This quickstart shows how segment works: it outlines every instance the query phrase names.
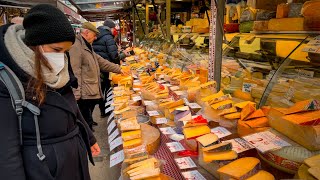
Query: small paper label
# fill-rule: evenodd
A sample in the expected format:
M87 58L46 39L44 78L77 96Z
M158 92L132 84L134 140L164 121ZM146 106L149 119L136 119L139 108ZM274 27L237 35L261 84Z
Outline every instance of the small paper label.
M108 101L112 100L114 97L113 95L112 95L108 97L107 100Z
M174 91L175 94L179 96L183 95L185 93L182 91Z
M175 159L176 162L180 169L186 169L193 168L197 167L193 160L189 157L182 157L184 158L179 158Z
M156 118L156 124L166 124L168 121L166 118Z
M111 143L119 134L119 129L118 131L117 127L113 133L112 132L108 139L110 145Z
M110 151L114 150L115 148L123 144L123 142L122 137L119 137L115 139L110 143Z
M166 81L162 80L156 82L160 84L166 83Z
M185 180L207 180L198 172L200 171L194 170L192 171L182 172L183 177L184 175Z
M265 131L267 132L262 132L253 134L243 137L246 141L255 147L255 148L263 153L273 150L277 150L283 148L281 147L291 146L290 144L282 139L278 136L274 134L269 131Z
M225 141L223 142L231 142L232 144L232 150L236 151L238 154L243 152L254 148L253 146L243 139L241 138L235 138L237 139L233 139Z
M108 97L114 93L111 91L107 94L107 98Z
M189 103L188 99L187 98L183 98L185 104L188 105Z
M132 97L133 102L134 101L138 101L142 100L141 96L134 96L136 97Z
M107 129L108 131L109 136L110 134L114 127L115 129L116 126L115 121L112 121L108 127Z
M173 86L169 88L173 91L179 90L181 88L178 86Z
M111 113L109 117L108 116L108 121L107 121L109 124L110 120L112 120L114 117L114 113Z
M164 86L169 87L173 86L170 84L161 84Z
M114 108L115 107L111 106L109 107L105 110L105 112L106 114L114 110Z
M141 81L139 80L134 80L133 83L141 83Z
M157 112L159 111L147 111L147 113L148 113L150 117L155 116L161 115Z
M151 106L156 105L151 101L143 101L144 105L147 106Z
M253 88L257 86L257 84L249 83L243 83L242 90L242 92L246 92L251 93L252 89Z
M113 102L114 101L110 101L105 103L105 107L110 106Z
M132 89L136 92L142 90L139 88L134 88Z
M192 109L201 109L202 108L199 104L195 103L189 103L188 106Z
M298 71L298 75L299 77L312 78L314 77L314 71L310 71L301 69L299 70Z
M221 138L231 135L232 133L225 128L223 127L218 127L211 129L211 132L218 136L220 138Z
M124 151L122 150L118 152L111 155L110 158L110 168L124 161L124 156L125 158L124 153Z
M138 86L142 85L141 84L140 82L135 82L137 83L133 83L133 85Z
M182 145L181 143L177 142L169 142L171 143L166 143L167 146L171 152L177 152L185 150L185 149Z
M159 128L160 131L164 134L176 134L176 133L171 127L167 127L165 128Z

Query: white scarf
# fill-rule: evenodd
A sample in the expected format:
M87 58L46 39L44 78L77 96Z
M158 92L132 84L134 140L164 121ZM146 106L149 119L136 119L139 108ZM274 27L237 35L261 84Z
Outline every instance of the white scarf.
M8 29L6 33L4 38L5 44L10 54L19 67L32 77L37 78L35 74L35 54L32 49L29 48L24 42L25 35L25 31L22 25L11 25ZM57 75L46 67L42 65L41 67L44 80L44 83L48 86L54 89L59 89L66 85L70 78L68 70L68 61L65 57L65 66L61 72Z

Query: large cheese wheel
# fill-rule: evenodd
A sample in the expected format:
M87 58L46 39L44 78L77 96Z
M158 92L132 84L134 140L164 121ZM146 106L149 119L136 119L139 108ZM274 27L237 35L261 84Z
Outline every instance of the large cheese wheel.
M307 1L303 6L301 10L301 14L306 17L309 16L309 17L312 16L320 16L320 10L319 12L320 6L320 1L318 0L313 0L311 1Z

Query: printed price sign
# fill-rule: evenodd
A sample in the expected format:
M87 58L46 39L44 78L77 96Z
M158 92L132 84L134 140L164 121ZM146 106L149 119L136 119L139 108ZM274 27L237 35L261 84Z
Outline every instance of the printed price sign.
M110 106L113 102L114 101L110 101L105 103L105 107Z
M111 107L108 107L105 111L106 114L112 111L113 109L114 111L114 107L113 106L109 106Z
M251 93L252 89L253 88L257 86L257 84L249 83L243 83L242 92L246 92Z
M160 131L164 134L176 134L176 133L171 127L167 127L165 128L159 128Z
M140 80L134 80L133 83L141 83Z
M225 128L223 127L218 127L211 129L211 132L215 134L220 138L221 138L231 135L232 133Z
M181 88L178 86L173 86L169 88L173 91L179 90Z
M142 100L141 96L134 96L136 97L132 97L133 102L134 101L138 101Z
M173 85L169 84L161 84L164 86L171 87Z
M114 127L115 129L116 126L115 121L112 121L108 127L107 130L108 130L108 134L110 134Z
M166 143L167 146L171 152L177 152L185 150L185 149L182 145L181 143L177 142L169 142L171 143Z
M314 71L310 71L301 69L299 70L298 71L298 75L299 77L312 78L314 77Z
M136 92L142 90L139 88L134 88L132 89Z
M108 121L107 121L109 124L110 120L112 120L114 117L114 113L111 113L109 117L108 116Z
M145 106L149 106L156 105L151 101L143 101L143 102Z
M119 130L116 128L114 132L110 135L108 140L109 142L110 145L111 143L119 134Z
M266 132L262 132L253 134L243 137L246 141L252 145L257 149L263 153L273 150L281 149L282 147L291 146L290 144L282 139L278 136L269 131L264 131Z
M166 118L156 118L156 124L166 124L168 121Z
M124 151L122 150L118 152L111 155L110 158L110 168L124 161L124 156L125 158L124 153Z
M108 97L114 93L111 91L107 94L107 98Z
M192 109L201 109L202 108L199 104L195 103L189 103L188 106Z
M231 142L232 144L232 149L238 153L240 153L254 148L253 146L243 139L241 138L235 138L237 139L233 139L225 141L223 142Z
M110 151L111 151L117 147L123 144L123 142L122 137L119 137L115 139L109 144L110 146Z
M207 180L198 172L200 171L194 170L192 171L182 172L182 174L186 180Z
M190 157L182 157L184 158L179 158L175 159L176 162L180 169L186 169L198 167L196 165Z
M147 113L148 113L150 117L155 116L161 115L156 111L147 111Z

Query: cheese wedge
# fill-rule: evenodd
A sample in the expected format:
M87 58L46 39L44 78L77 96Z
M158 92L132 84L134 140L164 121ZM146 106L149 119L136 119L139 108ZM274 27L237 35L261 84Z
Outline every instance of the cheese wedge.
M134 130L136 131L131 131L123 132L121 135L123 140L126 141L138 138L141 138L141 130Z
M115 116L116 115L119 115L127 111L131 110L131 108L129 107L127 107L118 111L114 111Z
M305 126L316 126L320 124L320 110L316 110L318 111L312 111L303 113L295 114L294 114L283 116L283 120L284 119L291 122L295 124L297 124Z
M229 177L231 177L237 179L242 179L247 175L253 174L252 173L252 171L254 171L260 163L260 160L256 158L252 157L244 157L246 158L241 158L234 161L218 169L217 172L223 174L221 175L226 175Z
M311 167L306 166L308 165L302 164L299 168L294 178L296 179L311 180L318 180L312 176L308 171L308 169Z
M140 162L149 158L149 155L148 154L146 155L134 158L126 159L125 158L124 162L130 164L134 164Z
M211 132L210 128L207 126L194 126L196 127L192 127L184 128L183 131L185 138L188 138L186 139L197 137L202 135L207 134Z
M132 117L134 118L131 118L120 121L120 127L121 131L126 131L139 130L140 128L140 124L138 124L136 117Z
M315 155L317 156L313 156L304 160L304 163L310 167L320 166L320 155Z
M152 165L146 166L143 168L135 168L139 170L131 171L133 170L129 171L128 172L129 176L136 176L142 174L147 171L150 170L152 170L156 168L154 164Z
M314 166L316 167L312 167L308 169L308 172L314 177L319 180L320 178L320 166Z
M133 173L141 170L145 168L152 167L150 168L155 168L155 162L153 162L149 161L145 163L140 165L140 166L130 169L128 169L128 168L123 171L128 174L132 174Z
M149 170L145 171L144 173L139 175L130 177L131 180L138 180L145 179L153 177L156 177L160 175L160 170L159 168L155 168L157 169Z
M231 107L233 108L225 109L220 113L217 115L222 116L227 114L236 113L237 111L237 109L235 107Z
M246 118L244 119L247 120L258 118L265 117L266 116L262 110L260 109L259 109L255 111Z
M228 109L232 107L233 105L233 101L231 100L225 100L227 101L218 102L220 103L212 104L211 106L213 109L218 110Z
M158 99L164 99L169 97L169 93L165 93L161 94L155 95L155 98Z
M270 173L266 171L262 170L259 171L259 172L247 179L245 180L275 180L275 177Z
M210 105L221 102L227 100L231 100L232 98L230 94L226 94L226 95L221 96L213 99L208 102Z
M240 120L244 120L246 118L256 110L255 106L253 106L253 105L249 103L250 104L248 104L243 108L241 112L241 116Z
M136 147L142 144L142 139L141 138L137 138L137 139L130 140L128 141L124 141L123 144L123 148L129 149L132 148Z
M248 104L253 104L251 105L256 106L256 103L249 101L243 101L245 102L238 103L234 105L236 107L242 109Z
M207 146L217 142L219 139L220 138L216 135L212 133L211 133L204 135L197 138L195 139L203 145L201 146Z
M203 161L208 163L214 161L231 160L237 159L238 155L235 151L231 150L230 151L214 152L203 152Z
M207 102L215 98L217 98L222 96L225 94L221 91L218 92L218 93L211 95L201 99L201 101L206 102Z
M262 106L261 109L265 115L269 115L268 114L271 109L271 107L269 106Z
M202 148L203 151L208 152L216 152L227 151L232 150L232 143L230 142L224 142L217 144L209 146L209 147Z
M151 162L153 163L157 163L159 161L155 158L154 157L147 159L140 162L135 163L129 166L128 169L132 169L143 165L144 164Z
M225 115L224 114L224 118L232 120L235 119L239 119L241 115L241 113L239 112L235 112L237 113L233 113Z
M169 109L184 105L184 103L183 99L180 99L180 100L173 102L169 104L164 108L167 108Z
M315 110L320 110L320 102L316 100L309 99L309 100L302 101L298 102L287 110L285 113L286 115L300 112Z
M212 81L208 82L204 84L203 84L199 87L203 88L206 88L210 86L215 86L216 84L216 82L215 81Z

